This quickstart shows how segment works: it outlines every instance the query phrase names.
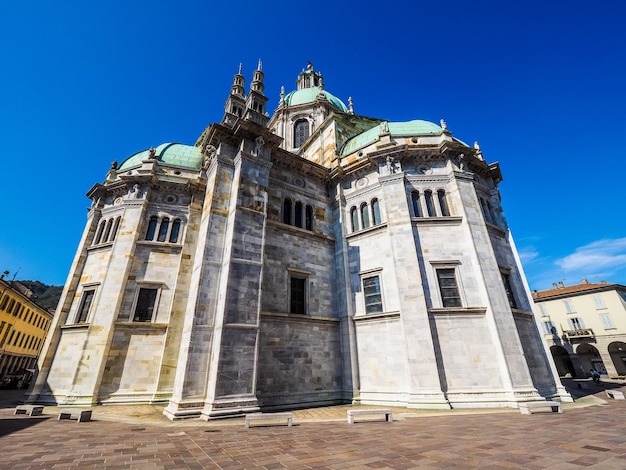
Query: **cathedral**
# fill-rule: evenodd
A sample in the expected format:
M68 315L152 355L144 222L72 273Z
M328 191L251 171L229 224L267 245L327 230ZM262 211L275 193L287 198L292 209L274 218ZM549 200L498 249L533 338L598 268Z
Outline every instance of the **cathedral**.
M234 77L221 122L208 125L194 145L167 142L112 163L102 183L97 183L86 193L91 202L84 230L38 365L38 374L29 401L56 405L162 404L169 419L199 417L206 420L245 413L353 403L433 409L484 407L517 407L520 402L549 399L572 401L562 385L533 316L531 296L502 210L498 186L502 179L498 163L487 163L477 143L470 146L454 137L443 120L438 124L422 120L396 122L356 114L350 97L346 103L327 90L323 75L310 64L298 74L294 91L281 90L278 105L270 117L260 61L248 88L240 66Z

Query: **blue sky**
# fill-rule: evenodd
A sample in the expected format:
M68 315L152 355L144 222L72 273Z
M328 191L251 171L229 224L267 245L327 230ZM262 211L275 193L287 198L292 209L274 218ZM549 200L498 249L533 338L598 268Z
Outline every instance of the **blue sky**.
M64 284L85 224L89 202L84 193L104 179L111 162L165 142L193 144L206 125L222 118L223 106L240 62L248 85L259 58L263 61L268 109L276 108L281 85L294 90L297 75L309 60L324 74L326 89L345 102L352 96L356 113L396 121L445 119L454 136L468 143L479 142L488 163L499 161L504 177L500 190L505 213L532 289L549 289L553 282L578 283L581 279L626 284L626 228L621 177L626 151L620 143L626 127L626 36L623 25L626 3L461 1L313 2L298 10L294 1L250 2L152 1L36 2L4 2L0 7L0 111L2 218L0 229L0 269L19 279L30 279L56 285Z

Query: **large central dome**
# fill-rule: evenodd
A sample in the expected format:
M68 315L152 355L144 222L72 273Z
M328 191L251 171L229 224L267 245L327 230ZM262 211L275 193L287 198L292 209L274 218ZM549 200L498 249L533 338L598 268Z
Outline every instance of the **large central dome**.
M317 85L312 87L293 91L285 96L285 104L288 106L292 106L311 103L317 100L322 91ZM328 100L331 105L343 112L347 112L348 110L347 106L338 98L324 89L323 94L327 101Z
M303 69L296 82L297 86L297 90L288 93L282 100L285 106L294 106L312 103L319 99L325 99L335 108L343 112L348 112L348 107L338 98L324 89L323 78L321 72L314 70L310 62L306 69Z

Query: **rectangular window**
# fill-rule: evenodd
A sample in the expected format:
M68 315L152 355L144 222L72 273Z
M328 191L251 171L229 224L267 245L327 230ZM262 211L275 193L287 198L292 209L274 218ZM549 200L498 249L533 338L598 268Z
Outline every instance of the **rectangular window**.
M546 334L556 334L556 329L554 323L551 321L547 321L542 323L544 332Z
M602 296L598 295L594 295L593 298L596 308L597 309L602 309L606 308Z
M501 272L503 283L506 293L509 304L511 308L517 308L516 302L511 285L510 281L510 277L509 273Z
M584 322L582 318L568 318L567 321L570 328L570 330L576 330L585 329L585 327Z
M542 317L547 317L548 315L546 308L544 304L539 304L539 309Z
M79 310L76 319L76 323L82 323L86 322L89 314L90 308L92 304L95 292L95 290L85 290L83 293Z
M382 298L380 282L380 278L377 274L376 276L367 277L362 279L365 304L365 313L379 313L383 311Z
M306 278L294 277L290 277L290 313L299 314L306 314Z
M610 314L606 313L600 315L605 329L614 329L615 327L612 321Z
M574 309L571 301L569 300L563 300L566 310L567 313L574 313Z
M462 305L454 268L445 268L436 270L443 307L461 307Z
M155 312L156 301L158 290L157 288L140 288L133 317L133 321L138 322L148 322L152 321L154 310Z

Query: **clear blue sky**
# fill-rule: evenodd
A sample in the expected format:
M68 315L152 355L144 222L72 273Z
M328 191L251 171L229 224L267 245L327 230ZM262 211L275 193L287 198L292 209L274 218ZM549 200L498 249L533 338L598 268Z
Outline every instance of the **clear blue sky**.
M263 60L268 110L277 107L281 84L292 91L297 75L309 60L324 74L326 89L346 102L352 96L356 113L396 121L445 119L454 136L470 144L478 140L487 162L499 162L505 179L500 186L505 213L532 289L550 289L552 282L578 283L582 279L626 284L626 230L623 181L625 148L621 144L626 128L626 2L562 2L444 1L330 2L323 0L306 4L291 1L251 2L164 1L48 2L4 2L0 7L0 111L2 218L0 229L0 271L9 270L18 279L63 285L85 224L89 200L84 196L93 184L102 182L112 161L165 142L193 144L205 126L222 118L223 106L240 61L248 84L259 57Z

